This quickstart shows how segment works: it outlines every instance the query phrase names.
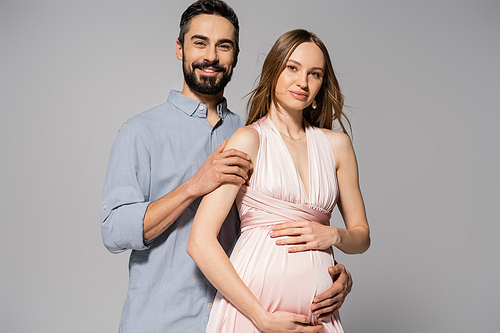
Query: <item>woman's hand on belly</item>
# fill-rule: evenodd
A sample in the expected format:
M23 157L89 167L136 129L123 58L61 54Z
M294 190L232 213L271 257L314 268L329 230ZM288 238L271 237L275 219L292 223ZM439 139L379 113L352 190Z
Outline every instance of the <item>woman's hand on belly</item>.
M277 311L273 313L270 313L261 321L257 323L259 329L266 333L280 333L291 332L314 333L320 332L323 327L323 325L312 326L308 317L304 315L300 315L282 311Z
M339 235L336 227L327 226L317 222L311 221L295 221L293 222L288 222L276 225L270 235L273 238L278 238L275 243L278 245L296 245L289 247L288 251L291 253L313 250L324 250L339 242Z

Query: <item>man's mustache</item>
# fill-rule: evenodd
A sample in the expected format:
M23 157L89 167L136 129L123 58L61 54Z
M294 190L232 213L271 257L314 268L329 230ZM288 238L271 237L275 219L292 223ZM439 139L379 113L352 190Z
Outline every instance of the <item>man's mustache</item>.
M228 70L224 66L217 62L213 63L211 63L207 61L203 61L201 62L193 62L191 66L192 66L193 69L199 68L198 69L208 68L210 67L218 71L226 72Z

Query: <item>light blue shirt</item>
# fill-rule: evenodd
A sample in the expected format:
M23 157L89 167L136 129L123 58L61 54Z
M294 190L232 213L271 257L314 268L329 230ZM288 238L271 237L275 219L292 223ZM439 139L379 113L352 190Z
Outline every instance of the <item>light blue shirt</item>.
M206 105L171 90L167 102L127 120L121 128L111 150L106 176L101 207L101 228L104 245L114 254L131 249L129 268L129 287L120 322L120 333L152 332L204 332L216 291L206 279L186 252L186 248L191 225L201 198L194 201L165 232L147 244L143 239L143 219L148 204L162 197L173 190L193 176L208 156L244 122L241 118L227 109L225 98L216 108L220 118L212 129L206 117ZM239 233L239 219L234 206L220 231L219 240L226 251L230 251Z

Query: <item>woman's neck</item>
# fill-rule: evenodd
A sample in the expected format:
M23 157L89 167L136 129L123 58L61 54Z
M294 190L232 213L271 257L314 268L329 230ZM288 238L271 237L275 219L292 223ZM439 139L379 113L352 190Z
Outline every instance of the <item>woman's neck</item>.
M303 113L301 109L300 111L294 110L290 111L278 110L275 105L271 102L271 107L267 115L267 116L274 124L279 131L284 135L290 138L297 139L303 137L305 133L304 120Z

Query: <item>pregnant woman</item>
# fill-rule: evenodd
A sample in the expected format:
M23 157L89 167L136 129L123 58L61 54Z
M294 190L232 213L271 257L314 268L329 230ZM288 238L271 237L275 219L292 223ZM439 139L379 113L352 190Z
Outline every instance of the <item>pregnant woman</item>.
M249 154L254 167L246 185L225 184L203 198L193 223L187 251L210 281L218 290L206 332L336 332L343 332L337 312L320 323L311 313L310 306L314 297L331 286L332 280L327 268L334 264L332 245L349 254L362 253L370 246L369 229L358 181L358 172L356 158L344 124L343 101L326 47L317 36L304 30L294 30L284 34L277 40L265 60L259 82L250 99L247 126L239 129L229 140L226 149L234 148ZM229 260L217 239L219 229L236 198L241 221L241 233ZM336 204L343 217L345 229L329 226L330 215ZM323 236L311 243L299 228L313 228ZM297 228L297 237L278 237L283 226ZM343 132L332 131L333 120L338 120Z

